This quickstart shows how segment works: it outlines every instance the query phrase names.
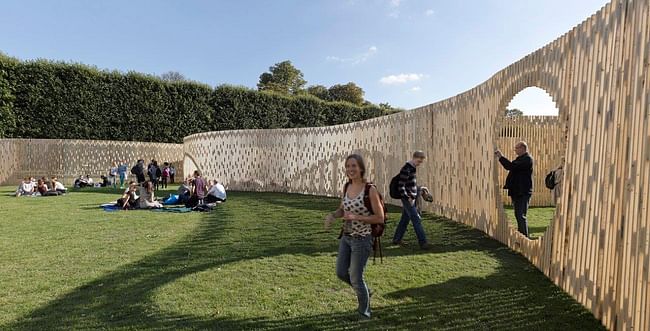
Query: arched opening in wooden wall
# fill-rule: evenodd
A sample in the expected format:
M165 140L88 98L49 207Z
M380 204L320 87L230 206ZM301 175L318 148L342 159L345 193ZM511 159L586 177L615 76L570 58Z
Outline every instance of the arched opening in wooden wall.
M502 117L497 138L497 145L507 159L512 160L516 158L514 147L519 141L526 141L529 147L529 152L534 159L533 178L533 193L531 197L527 218L529 237L535 239L542 237L555 218L555 208L559 197L563 175L563 161L566 150L565 139L566 135L564 126L559 116L559 106L547 91L538 87L533 86L522 89L506 102L506 106L501 109ZM517 229L517 224L511 199L508 195L507 190L501 190L500 195L510 225ZM503 187L508 172L499 165L498 174L499 187ZM546 188L546 177L550 172L554 172L555 189Z

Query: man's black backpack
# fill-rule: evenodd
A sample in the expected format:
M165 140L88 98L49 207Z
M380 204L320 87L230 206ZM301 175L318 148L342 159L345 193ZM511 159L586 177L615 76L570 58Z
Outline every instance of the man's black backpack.
M399 184L400 174L398 174L391 179L389 186L389 194L391 198L397 199L401 199L401 194L399 190Z
M556 185L555 174L555 170L553 170L546 175L545 180L545 186L549 189L554 189Z
M380 262L383 263L383 253L381 243L381 237L383 235L388 217L388 212L383 199L383 196L379 193L380 202L384 212L384 222L377 224L371 224L371 234L373 237L373 249L374 253L373 258L373 262L374 264L378 251L380 256ZM370 194L369 192L371 187L377 187L372 182L366 182L364 190L364 197L363 199L365 208L372 214L374 214L370 200ZM351 183L349 182L344 185L344 197L347 193L347 189ZM339 238L343 235L343 230L342 228L340 233Z

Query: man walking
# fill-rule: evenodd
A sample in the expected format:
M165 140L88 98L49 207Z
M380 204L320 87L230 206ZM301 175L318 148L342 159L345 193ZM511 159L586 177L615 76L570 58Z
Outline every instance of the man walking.
M530 199L533 191L533 166L534 162L528 151L528 146L526 142L520 141L515 146L516 159L512 161L507 160L497 148L495 155L503 167L509 171L504 188L508 190L508 195L511 197L518 226L518 231L527 237L529 237L527 221L526 217Z
M422 151L417 151L413 153L412 159L405 164L400 171L399 177L398 188L403 207L401 219L395 231L392 244L401 245L405 244L402 240L410 220L412 223L421 249L429 249L430 247L427 241L425 232L421 222L421 217L416 208L416 200L418 195L418 191L416 179L416 170L424 161L427 155Z

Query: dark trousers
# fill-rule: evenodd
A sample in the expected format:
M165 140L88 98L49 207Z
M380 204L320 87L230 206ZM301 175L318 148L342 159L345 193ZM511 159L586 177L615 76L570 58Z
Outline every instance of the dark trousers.
M207 203L224 202L226 201L220 198L218 198L215 196L210 194L206 196L204 201Z
M406 233L409 222L412 222L415 233L417 238L420 245L426 244L427 240L425 231L422 225L421 217L415 205L411 205L408 199L402 197L402 215L400 221L397 226L395 232L393 239L394 244L401 241L405 233Z
M166 177L162 177L161 180L161 184L162 188L166 189L167 187L168 182L168 178Z
M529 237L528 227L527 220L527 213L529 206L531 195L521 195L519 196L511 196L512 202L514 209L515 217L517 221L518 227L518 231L527 237Z

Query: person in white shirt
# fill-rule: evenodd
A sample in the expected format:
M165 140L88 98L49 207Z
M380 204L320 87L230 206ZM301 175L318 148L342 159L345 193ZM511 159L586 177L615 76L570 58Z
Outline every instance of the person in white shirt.
M17 197L25 195L33 195L34 193L35 186L33 182L32 182L30 178L26 177L21 183L18 188L16 192L16 197Z
M215 180L214 180L209 182L213 185L211 185L208 191L207 196L205 202L210 203L221 202L225 202L227 197L225 188L222 184Z
M67 193L67 189L60 181L59 182L57 177L52 177L51 183L52 189L60 193L60 194L64 194Z
M153 183L150 181L146 181L140 188L140 196L138 200L138 204L140 209L163 208L162 204L156 201L154 191L155 191Z

